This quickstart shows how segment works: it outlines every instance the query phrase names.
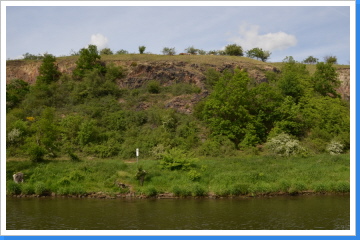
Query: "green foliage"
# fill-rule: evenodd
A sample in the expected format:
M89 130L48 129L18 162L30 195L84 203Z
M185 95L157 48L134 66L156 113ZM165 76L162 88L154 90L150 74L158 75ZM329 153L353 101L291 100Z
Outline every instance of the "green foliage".
M186 53L189 53L194 55L198 53L199 49L197 49L192 46L190 47L189 47L185 49Z
M160 93L161 89L160 83L158 81L154 80L150 81L147 84L147 91L152 94L156 94Z
M28 146L27 151L30 158L31 162L35 163L40 162L44 160L43 157L44 157L46 152L44 148L34 143L33 143Z
M175 55L176 53L175 48L172 48L164 47L162 51L163 55Z
M145 46L139 46L139 53L142 54L143 54L146 48Z
M196 160L197 159L193 158L186 153L182 150L177 148L173 148L162 154L162 157L159 162L160 166L164 169L172 170L182 170L186 171L190 169L194 164Z
M91 119L89 120L84 120L79 127L79 130L77 135L77 139L80 145L80 146L84 146L91 142L92 141L94 141L96 135L95 126L95 120Z
M330 56L325 56L324 59L325 63L330 64L337 64L337 57L335 56L328 55Z
M84 77L86 72L90 70L97 69L100 73L104 73L105 72L105 68L99 61L101 57L98 53L97 47L94 45L89 45L88 48L84 48L80 49L79 54L80 54L78 59L76 62L76 67L73 72L73 74L76 78L80 78L80 79Z
M246 72L236 69L234 74L229 73L225 73L223 77L218 81L214 88L214 90L208 98L203 109L203 117L215 135L221 135L226 136L233 141L236 145L242 141L246 133L245 130L248 123L252 121L252 117L249 112L248 107L250 104L251 95L248 89L248 85L250 80Z
M310 56L306 58L303 62L307 64L314 64L318 62L318 59L312 56Z
M45 54L41 65L39 68L39 75L36 80L46 84L47 84L58 81L61 75L56 64L56 57L50 54Z
M21 193L21 185L17 183L16 183L13 181L7 181L6 186L6 193L9 195L17 195Z
M272 138L266 143L266 147L273 153L277 155L282 156L288 157L294 155L303 154L307 151L300 145L300 142L289 135L284 133L282 133L277 136Z
M48 189L45 183L40 181L38 183L37 181L34 185L34 193L37 195L46 195L48 193Z
M341 96L336 92L336 90L340 85L341 83L339 79L338 80L338 75L335 68L333 67L331 63L325 63L321 62L316 65L316 70L311 79L315 91L323 96L328 96L337 97Z
M26 82L20 79L13 79L7 84L6 85L6 106L7 112L11 109L12 109L18 106L18 105L25 97L29 92L30 88L30 85Z
M278 82L278 86L284 95L293 97L296 102L304 95L309 84L310 75L306 68L306 64L296 63L293 59L289 58L288 60L284 61L284 63L281 76Z
M122 49L120 50L119 50L115 53L118 54L128 54L130 53L126 50Z
M110 64L106 66L106 70L105 79L106 81L110 81L112 82L118 79L124 78L126 74L126 70L121 66L117 66L113 63L110 63Z
M271 53L271 52L263 50L264 49L258 48L254 48L250 50L246 51L247 57L259 59L264 62L266 62L269 57L270 57Z
M225 47L225 53L226 55L235 56L243 56L243 51L242 47L236 44L230 44Z
M43 56L39 54L37 55L32 54L28 53L24 53L26 54L23 54L23 59L26 60L39 60L43 59Z
M100 51L100 55L113 55L113 53L110 48L105 48Z

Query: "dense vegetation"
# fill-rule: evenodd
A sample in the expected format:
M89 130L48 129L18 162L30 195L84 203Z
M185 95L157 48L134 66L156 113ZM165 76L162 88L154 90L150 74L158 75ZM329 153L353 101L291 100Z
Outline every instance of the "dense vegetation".
M193 114L184 114L164 106L164 100L180 95L201 93L201 89L197 86L185 83L178 83L165 87L155 79L136 89L119 88L117 81L127 76L127 69L113 64L104 64L94 45L80 50L73 75L62 74L58 71L55 57L48 53L43 57L36 83L32 86L20 79L13 79L7 86L7 122L6 126L7 142L7 158L28 158L34 163L40 163L53 158L69 159L72 163L57 162L52 164L63 164L64 170L77 162L89 157L130 159L135 157L135 149L139 147L142 158L156 159L144 165L144 169L152 169L152 175L146 177L154 182L155 191L178 191L170 188L184 188L183 182L159 189L155 185L159 169L155 169L156 161L174 179L186 172L191 181L203 180L205 185L198 185L203 193L208 192L205 182L211 180L202 173L202 162L192 163L193 155L199 157L223 157L251 155L264 155L264 160L237 159L240 168L245 164L250 169L250 161L259 162L270 161L266 156L271 156L272 162L279 162L280 166L291 163L285 158L273 158L295 156L310 158L316 154L339 154L350 150L350 117L349 102L342 100L335 90L339 85L336 72L332 63L317 63L315 72L311 75L305 65L296 61L291 57L287 57L282 64L281 72L266 72L268 82L256 83L244 69L227 70L220 72L210 67L206 73L206 85L209 95L195 106ZM309 182L292 183L278 177L270 177L279 184L287 182L286 188L269 186L270 191L286 191L299 185L302 190L317 188ZM11 171L19 171L15 163L8 163L8 177L11 178ZM138 107L140 102L153 102L152 106L144 110ZM254 176L259 178L271 176L263 172L253 172ZM101 165L102 160L98 163L85 161L81 166L88 169L87 164ZM209 191L232 191L229 187L212 189ZM216 165L222 166L232 160L217 161ZM116 176L109 177L106 181L113 185ZM120 171L126 170L126 165L122 164L120 168L114 167ZM293 161L307 162L296 157ZM80 175L86 178L85 170ZM66 179L71 182L71 173ZM141 45L140 53L146 49ZM53 192L61 191L54 187ZM344 182L332 184L340 184L343 188Z

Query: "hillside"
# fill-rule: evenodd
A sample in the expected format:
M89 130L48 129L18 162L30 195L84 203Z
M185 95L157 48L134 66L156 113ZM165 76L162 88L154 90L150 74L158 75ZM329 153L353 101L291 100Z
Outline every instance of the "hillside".
M255 154L276 152L280 155L289 154L317 154L331 151L344 152L350 149L349 78L350 68L342 66L323 65L323 69L318 71L316 66L299 64L295 62L281 63L266 63L243 57L200 55L182 55L172 56L141 54L129 54L125 55L102 55L100 61L83 71L80 76L77 56L54 58L47 69L57 68L61 74L47 75L39 70L45 61L7 61L7 156L12 157L34 157L35 161L44 157L68 156L77 160L77 155L83 157L120 157L126 160L133 157L135 148L140 148L144 156L157 158L174 148L175 155L180 151L201 156L231 156L248 152ZM271 139L280 137L283 143L292 143L293 148L286 150L275 147L271 148ZM342 85L335 90L332 85L338 75ZM313 75L317 76L316 80L311 80Z
M125 55L102 55L101 60L107 65L111 63L123 67L128 70L126 77L118 81L119 87L132 89L141 87L151 80L155 80L160 81L161 85L168 86L174 83L187 83L194 84L205 91L205 72L210 68L222 72L226 69L233 69L238 68L247 70L249 75L254 81L258 83L267 81L266 72L272 72L279 73L281 68L281 63L266 63L244 57L199 55L195 56L189 55L179 55L173 56L142 54L129 54ZM12 60L7 62L6 71L6 80L7 84L11 79L21 79L31 84L34 84L39 73L39 68L42 62L31 60L26 61L22 60ZM350 67L338 65L337 70L339 75L339 79L342 83L338 91L345 100L350 98ZM66 74L71 74L76 67L75 63L78 57L74 56L70 57L63 57L57 58L57 63L59 71ZM308 65L309 72L314 72L314 65Z

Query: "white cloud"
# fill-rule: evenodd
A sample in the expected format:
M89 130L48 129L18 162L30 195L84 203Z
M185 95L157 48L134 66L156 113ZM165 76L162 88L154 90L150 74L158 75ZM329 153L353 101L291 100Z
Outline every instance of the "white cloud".
M95 45L96 45L99 50L100 50L107 47L108 39L104 36L101 34L93 34L91 37L91 39L90 44Z
M297 41L296 36L288 34L284 32L268 33L263 35L259 35L259 26L255 25L252 25L245 23L240 26L239 32L239 36L236 36L229 39L230 41L242 46L244 50L248 50L257 47L262 48L269 51L279 50L283 50L296 45Z

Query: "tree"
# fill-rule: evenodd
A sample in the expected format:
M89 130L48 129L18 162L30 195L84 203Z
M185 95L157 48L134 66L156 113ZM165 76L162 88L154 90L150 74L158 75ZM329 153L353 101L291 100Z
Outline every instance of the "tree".
M227 72L222 76L216 84L213 91L206 101L203 110L203 118L208 124L214 135L220 135L225 136L235 143L236 147L243 140L247 132L246 130L248 125L252 120L252 117L249 113L248 108L252 99L248 90L248 86L250 79L247 74L247 73L236 68L234 74Z
M76 78L80 78L84 77L86 71L88 71L96 68L97 69L102 73L106 72L105 71L105 68L99 61L101 57L98 53L97 47L94 45L89 45L88 48L82 48L79 52L80 56L76 62L76 67L73 72L73 74Z
M336 87L337 89L339 87L341 83L339 79L338 80L338 75L335 68L333 67L331 63L325 63L321 62L316 64L316 70L311 79L313 84L314 90L323 96L341 97L340 96L336 91Z
M175 55L176 53L175 48L172 48L164 47L162 51L163 54L166 55Z
M270 57L271 53L272 52L266 51L262 50L264 49L258 48L254 48L252 49L247 51L247 57L261 59L261 61L266 62L266 60Z
M146 48L145 46L139 46L139 53L142 54L143 54Z
M113 53L110 48L105 48L101 50L100 53L102 55L112 55Z
M23 100L30 89L30 87L28 83L20 79L12 79L6 86L6 109L9 110L15 107Z
M123 49L119 50L115 53L118 54L128 54L128 51Z
M291 57L287 57L283 63L284 63L281 76L278 82L278 86L280 89L283 95L293 97L296 103L304 95L309 84L310 80L309 81L310 76L305 64L298 63Z
M226 55L235 56L243 56L243 51L242 47L236 44L230 44L225 47L225 53Z
M194 55L198 53L199 49L197 49L192 46L185 49L186 52L191 54Z
M310 56L306 58L303 62L307 64L314 64L318 62L318 59L312 56Z
M331 64L337 64L337 57L335 56L325 56L324 59L325 62Z
M37 77L37 81L47 84L50 84L51 82L55 82L59 79L61 75L60 71L58 71L58 68L56 64L55 65L56 59L53 55L49 54L45 54L41 65L39 68L39 76Z

